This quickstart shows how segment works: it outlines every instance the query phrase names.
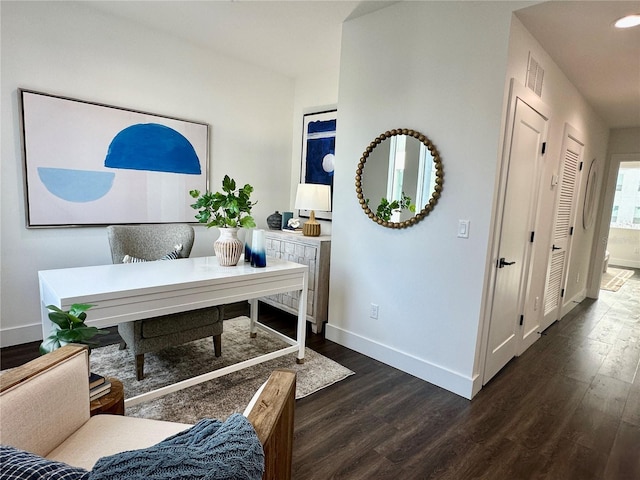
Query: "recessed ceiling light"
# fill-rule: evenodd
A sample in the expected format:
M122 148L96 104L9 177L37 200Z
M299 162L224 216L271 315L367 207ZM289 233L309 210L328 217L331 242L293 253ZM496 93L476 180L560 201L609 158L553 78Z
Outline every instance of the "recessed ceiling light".
M632 14L634 15L629 15L619 19L614 23L615 27L620 28L627 28L634 27L640 25L640 14Z

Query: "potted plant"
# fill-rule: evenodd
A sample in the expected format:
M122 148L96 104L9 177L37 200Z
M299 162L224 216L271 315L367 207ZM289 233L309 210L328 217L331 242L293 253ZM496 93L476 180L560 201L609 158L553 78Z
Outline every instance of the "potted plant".
M233 266L237 264L243 249L242 243L237 236L238 228L252 228L256 226L254 219L250 214L253 206L257 203L250 200L250 196L254 189L250 184L246 184L241 188L237 187L235 180L225 174L222 184L222 192L206 192L202 193L198 190L191 190L188 194L197 201L190 206L199 212L194 216L199 222L205 224L208 228L219 227L221 235L219 239L214 242L214 250L221 266Z
M91 346L97 346L100 344L90 340L95 336L101 334L107 334L109 330L101 330L96 327L88 326L84 323L87 317L86 311L96 305L89 304L72 304L69 310L65 311L54 305L47 305L46 309L50 310L48 317L53 323L53 329L49 336L41 344L39 349L41 354L49 353L64 345L71 343L79 343Z

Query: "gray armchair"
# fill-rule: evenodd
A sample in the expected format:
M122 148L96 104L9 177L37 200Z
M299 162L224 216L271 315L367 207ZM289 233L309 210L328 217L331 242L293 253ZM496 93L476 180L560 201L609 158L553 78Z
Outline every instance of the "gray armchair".
M206 308L118 324L118 331L123 340L122 348L128 347L136 358L136 373L138 381L144 378L144 354L195 340L212 336L215 355L221 356L221 337L223 330L223 307L210 307ZM122 226L108 226L107 230L113 263L122 263L126 255L140 261L152 261L161 259L174 251L179 259L189 257L194 241L194 231L191 226L183 224L152 224L150 225Z

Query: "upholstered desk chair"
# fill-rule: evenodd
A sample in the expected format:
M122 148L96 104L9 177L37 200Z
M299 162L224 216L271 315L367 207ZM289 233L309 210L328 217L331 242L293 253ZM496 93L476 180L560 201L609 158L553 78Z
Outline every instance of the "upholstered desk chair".
M135 356L137 380L144 379L144 354L195 340L212 336L215 355L221 356L221 337L223 330L223 306L194 310L118 324L118 331L123 340L122 348L128 347ZM113 263L129 263L139 261L153 261L157 260L178 261L189 256L194 242L194 231L191 226L183 224L150 224L130 226L108 226L107 230Z

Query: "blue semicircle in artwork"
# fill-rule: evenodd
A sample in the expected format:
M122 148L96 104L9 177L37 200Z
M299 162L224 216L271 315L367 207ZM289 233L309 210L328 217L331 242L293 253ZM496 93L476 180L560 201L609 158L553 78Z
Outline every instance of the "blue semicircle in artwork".
M92 171L72 169L38 167L37 171L40 179L43 183L49 192L57 197L70 202L78 203L82 203L94 201L106 195L112 188L116 173L110 172Z
M200 175L201 171L200 162L192 145L182 134L171 128L160 124L150 123L148 124L136 124L123 129L114 137L109 146L105 161L105 167L113 168Z

